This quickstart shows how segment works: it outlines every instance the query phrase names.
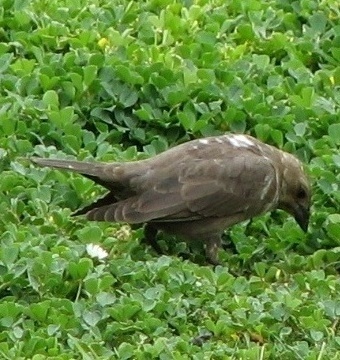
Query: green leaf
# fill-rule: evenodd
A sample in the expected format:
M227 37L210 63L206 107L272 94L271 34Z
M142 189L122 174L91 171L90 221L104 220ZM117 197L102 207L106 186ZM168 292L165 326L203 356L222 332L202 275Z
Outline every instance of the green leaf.
M257 274L260 278L264 278L266 273L267 267L267 265L265 263L261 262L254 264L254 268Z
M302 137L304 136L307 128L307 124L305 123L299 123L294 126L294 130L296 135Z
M0 123L0 127L2 131L5 135L10 135L14 134L17 125L17 121L18 120L7 117L5 117L1 119Z
M53 109L58 109L59 107L59 98L57 92L53 90L49 90L45 92L42 99L44 103L48 108Z
M187 95L185 91L183 90L179 90L179 89L177 90L173 90L167 91L164 93L165 97L165 100L172 106L178 105L178 104L186 101L187 99Z
M36 65L36 61L32 59L18 59L18 60L14 62L11 66L14 72L18 73L21 76L27 75L31 74Z
M336 166L340 167L340 155L333 155L333 160Z
M69 76L74 87L75 88L76 88L79 93L82 93L84 89L83 88L83 79L81 75L77 73L70 73Z
M271 130L271 131L270 135L271 137L278 147L282 147L283 145L283 133L279 130Z
M81 258L78 263L72 262L70 262L68 266L68 270L73 279L77 280L80 279L84 279L88 273L93 267L93 263L91 259L87 258Z
M129 343L124 342L120 344L117 350L117 352L118 358L122 360L126 360L130 359L134 357L134 351L135 349L133 345Z
M89 278L84 281L84 287L87 292L92 295L96 295L99 291L99 284L100 280L96 278Z
M312 340L317 342L321 341L324 337L324 336L323 332L311 329L310 332L310 333Z
M62 143L65 147L66 148L72 149L76 153L79 151L81 146L79 137L74 135L64 135L62 138Z
M100 227L92 225L93 226L85 227L77 231L76 234L79 240L84 243L95 243L100 242L101 239L103 235L103 233Z
M197 77L202 80L205 80L212 83L216 81L215 73L214 70L210 69L198 69L197 72Z
M329 223L327 226L327 233L333 240L338 242L340 238L340 222L338 223Z
M339 145L340 143L340 124L330 124L328 128L328 133L329 135L335 143Z
M14 57L12 53L7 53L9 54L2 54L0 57L0 73L4 73L8 68L10 65L13 58Z
M196 121L196 117L194 113L191 110L187 109L187 110L182 112L178 112L177 116L182 126L187 130L192 130L194 126Z
M0 258L3 263L7 266L11 266L17 259L19 254L19 247L15 245L8 245L6 246L1 248L0 251Z
M132 107L138 100L138 93L135 91L131 89L126 88L124 91L119 94L119 101L123 106L125 108Z
M134 84L142 84L144 83L144 79L136 72L130 70L129 67L123 65L119 65L115 68L117 76L123 81L127 83Z
M308 18L308 20L312 28L315 32L322 33L324 32L327 22L328 19L327 18L324 13L318 12L317 12Z
M83 315L83 318L86 323L92 327L94 327L101 319L101 317L99 313L95 311L85 311Z
M83 68L83 77L84 85L87 87L89 87L93 81L97 78L97 66L93 65L89 65Z
M127 304L125 305L121 304L117 304L113 306L112 306L109 311L110 315L117 321L121 321L122 322L132 318L142 309L139 305L131 304Z
M146 103L142 103L144 104L141 104L141 108L134 111L134 114L137 116L142 120L149 120L153 118L153 110L150 104Z
M270 62L270 59L268 55L260 55L254 54L253 56L253 60L257 67L261 70L266 70Z
M49 300L38 303L32 304L30 305L28 310L29 314L33 319L43 323L47 320L47 318L51 304L51 303Z

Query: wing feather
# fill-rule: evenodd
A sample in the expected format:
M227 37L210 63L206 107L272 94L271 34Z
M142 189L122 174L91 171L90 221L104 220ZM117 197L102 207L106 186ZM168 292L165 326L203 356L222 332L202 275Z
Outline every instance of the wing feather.
M154 221L173 222L193 220L208 217L228 217L243 212L249 217L261 212L271 198L263 197L262 190L269 178L275 178L275 170L269 159L255 154L247 153L225 159L211 160L202 159L174 165L170 165L165 169L154 169L152 175L149 173L147 190L140 186L142 191L134 196L100 208L91 210L87 215L90 219L110 221L119 221L133 223L138 223ZM268 193L272 190L269 186ZM271 187L275 186L273 181Z

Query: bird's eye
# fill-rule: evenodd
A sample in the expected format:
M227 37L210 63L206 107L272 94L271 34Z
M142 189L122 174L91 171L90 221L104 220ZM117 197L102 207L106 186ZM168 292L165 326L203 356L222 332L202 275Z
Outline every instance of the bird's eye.
M307 194L305 190L302 188L300 188L297 193L297 197L298 199L302 199L306 198Z

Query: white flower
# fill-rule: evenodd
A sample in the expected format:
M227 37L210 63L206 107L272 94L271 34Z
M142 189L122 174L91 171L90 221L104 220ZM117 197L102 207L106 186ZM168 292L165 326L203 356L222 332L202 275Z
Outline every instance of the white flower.
M88 255L93 258L98 258L100 261L108 256L108 252L98 245L96 244L91 243L86 245L86 250Z

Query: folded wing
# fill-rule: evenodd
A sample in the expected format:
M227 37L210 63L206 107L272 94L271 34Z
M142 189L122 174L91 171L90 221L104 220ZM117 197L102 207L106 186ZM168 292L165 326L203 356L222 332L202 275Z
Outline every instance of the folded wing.
M244 155L240 153L223 159L197 159L188 161L184 158L182 162L177 162L161 168L150 166L145 173L130 179L130 183L134 184L135 195L112 204L101 206L90 210L86 216L91 220L119 221L121 222L136 223L164 221L174 222L195 220L210 217L227 217L243 212L249 217L254 216L271 207L271 202L275 202L276 186L275 168L268 158L245 151Z

